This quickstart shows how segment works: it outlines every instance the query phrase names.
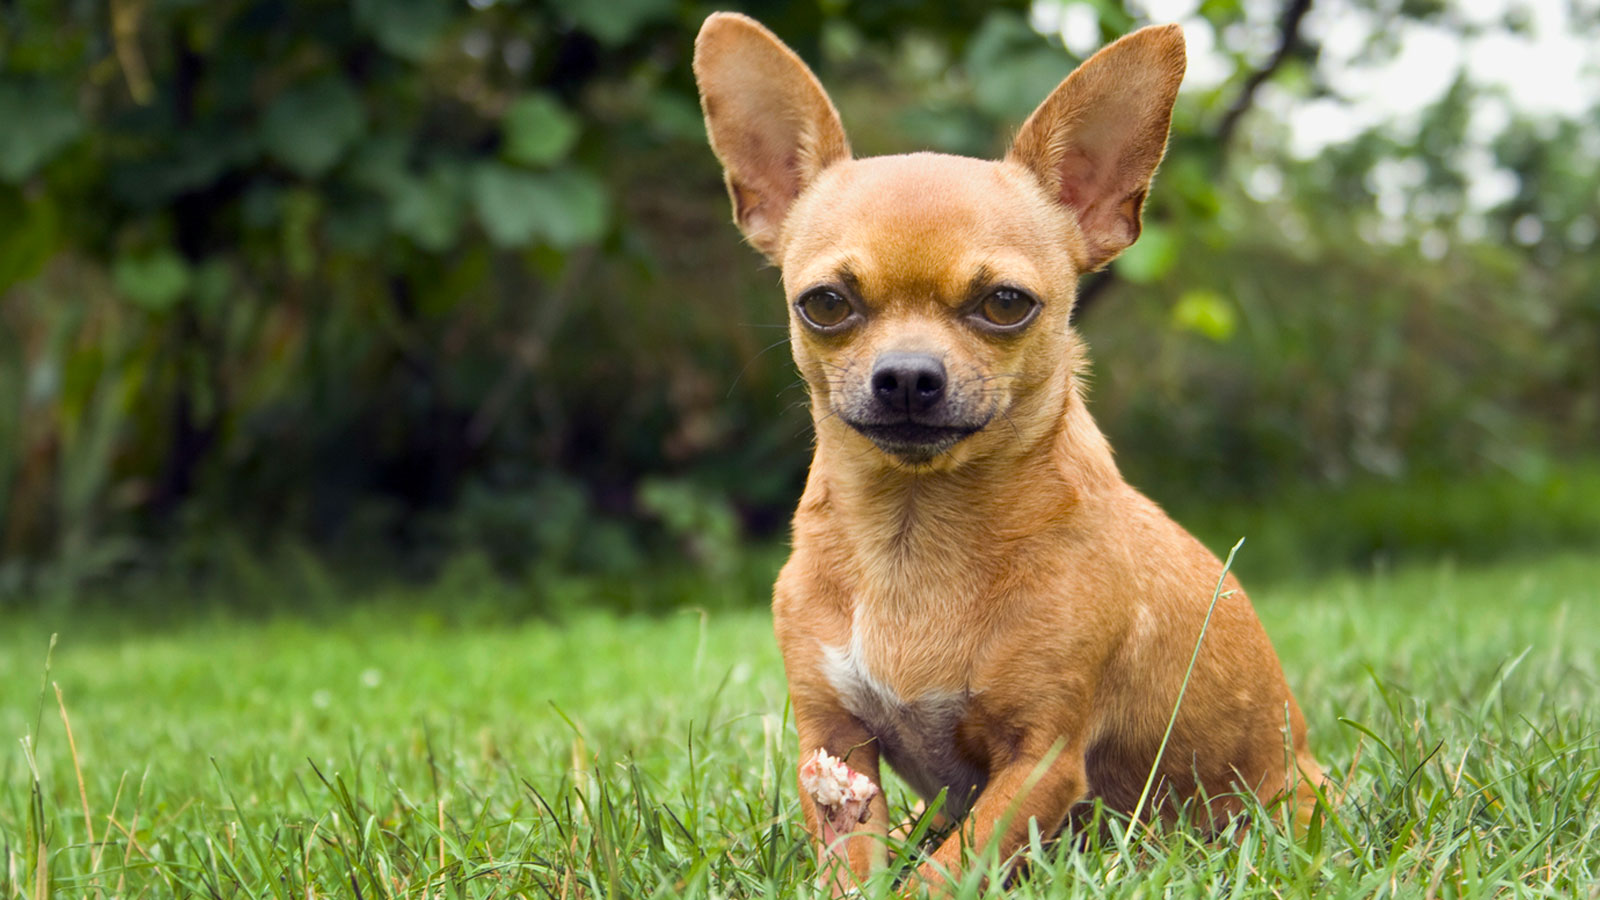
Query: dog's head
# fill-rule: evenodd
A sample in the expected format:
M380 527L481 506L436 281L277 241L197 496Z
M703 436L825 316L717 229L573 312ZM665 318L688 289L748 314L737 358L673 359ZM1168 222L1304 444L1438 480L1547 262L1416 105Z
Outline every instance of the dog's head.
M711 142L723 165L737 223L750 243L780 267L789 303L793 354L810 388L820 441L871 442L886 463L941 470L1024 443L1052 425L1067 391L1072 342L1069 320L1079 274L1103 266L1137 238L1147 186L1165 150L1172 105L1186 65L1179 27L1147 27L1105 47L1066 78L1024 123L1005 159L997 162L928 153L853 160L837 112L815 77L798 57L760 24L739 14L718 13L707 19L696 42L694 65Z

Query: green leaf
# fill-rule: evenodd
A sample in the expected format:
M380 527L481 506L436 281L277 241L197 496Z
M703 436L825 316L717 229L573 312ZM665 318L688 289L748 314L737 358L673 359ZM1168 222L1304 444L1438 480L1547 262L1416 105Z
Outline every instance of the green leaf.
M701 143L706 140L703 115L700 108L690 98L674 93L659 91L649 97L645 111L650 127L663 138Z
M1168 273L1176 262L1177 254L1177 242L1167 228L1151 223L1145 225L1139 238L1117 258L1114 264L1118 275L1135 284L1148 284L1158 281Z
M83 131L83 122L63 85L0 81L0 179L12 183L20 182L46 163Z
M207 259L192 269L190 288L197 309L207 316L214 316L225 308L230 297L235 296L236 287L233 273L224 257L216 256Z
M191 126L164 132L160 147L138 158L115 164L109 172L112 192L124 202L143 207L165 206L176 196L200 190L215 183L227 173L255 166L259 161L260 148L257 134L234 124L210 119L202 119Z
M462 223L464 199L464 181L461 168L457 164L441 163L433 167L424 177L404 176L391 195L390 220L395 230L409 237L421 248L435 252L445 250L455 243Z
M354 7L355 20L360 27L374 38L381 47L395 55L414 62L423 60L431 54L451 19L451 6L446 0L355 0Z
M473 170L472 195L477 215L487 234L496 245L504 247L522 246L537 239L559 248L567 248L597 240L604 232L607 222L607 199L604 186L588 175L566 170L542 173L527 172L496 163L486 163Z
M592 35L604 44L615 45L624 43L651 22L671 17L675 7L673 0L612 0L603 3L592 0L554 0L553 6L568 17L581 29Z
M1134 30L1138 22L1129 12L1122 0L1091 0L1091 5L1095 8L1104 43L1108 43L1125 34Z
M52 256L62 241L62 215L60 205L48 191L29 197L22 189L0 188L0 222L10 223L0 230L0 296L11 284L33 277Z
M382 194L390 194L404 187L408 178L408 158L411 152L410 138L405 135L379 133L366 138L352 151L348 167L352 182L357 185Z
M966 55L966 70L971 73L975 100L984 113L1019 124L1061 81L1073 69L1073 60L1064 50L1051 44L1034 30L1022 16L1008 11L998 11L987 16L969 45Z
M1199 334L1218 342L1225 342L1236 332L1237 320L1233 307L1220 293L1206 289L1194 289L1184 293L1172 310L1172 322L1176 328Z
M577 170L550 172L545 177L545 188L549 197L548 214L544 229L544 237L553 246L565 248L594 242L604 235L608 224L608 197L605 185L595 177Z
M138 306L152 313L161 313L173 307L188 291L193 278L188 264L170 248L162 248L145 255L125 254L118 257L113 266L112 274L114 283L123 296Z
M1243 6L1240 0L1202 0L1198 13L1214 25L1227 24L1241 17L1243 13Z
M510 168L504 165L489 163L480 166L474 171L471 190L477 216L489 238L500 247L513 247L529 243L541 229L542 221L549 213L544 207L550 202L539 175Z
M1190 154L1171 166L1163 166L1161 180L1166 190L1175 191L1183 200L1189 211L1197 216L1209 219L1216 217L1221 210L1222 200L1217 188L1218 181L1209 165L1196 154Z
M261 134L266 152L303 177L316 178L333 166L348 147L365 130L365 109L358 94L345 80L334 77L324 77L312 82L292 88L279 95L263 116Z
M521 97L510 106L502 122L505 136L504 152L507 160L528 165L545 165L559 161L567 154L578 136L580 128L578 119L547 94L539 93Z

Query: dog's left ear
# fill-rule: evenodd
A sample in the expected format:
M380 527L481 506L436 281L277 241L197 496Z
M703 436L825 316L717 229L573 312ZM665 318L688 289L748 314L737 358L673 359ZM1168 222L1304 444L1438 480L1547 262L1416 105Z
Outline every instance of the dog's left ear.
M1030 169L1054 197L1074 211L1086 242L1087 259L1082 261L1085 271L1101 268L1134 241L1140 233L1142 205L1151 179L1165 151L1173 104L1186 67L1185 44L1179 25L1145 27L1100 50L1065 79L1023 124L1006 158Z

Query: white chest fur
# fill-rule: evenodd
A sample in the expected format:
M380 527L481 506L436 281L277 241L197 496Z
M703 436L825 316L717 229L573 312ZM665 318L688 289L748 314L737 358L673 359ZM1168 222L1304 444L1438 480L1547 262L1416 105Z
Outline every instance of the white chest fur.
M948 788L944 810L953 817L963 815L986 780L982 771L958 755L955 738L956 728L968 710L969 694L964 691L928 690L906 699L875 675L868 660L860 622L856 622L848 645L822 647L824 674L839 696L842 705L861 721L878 741L882 755L900 776L928 802Z

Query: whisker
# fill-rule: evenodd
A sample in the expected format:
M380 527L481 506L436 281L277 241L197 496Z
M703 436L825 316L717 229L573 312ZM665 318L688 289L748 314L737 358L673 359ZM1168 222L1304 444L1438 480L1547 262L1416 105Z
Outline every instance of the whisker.
M786 337L767 346L751 357L734 378L724 399L730 398L742 377L759 358L769 351L779 346L789 343L790 339Z
M821 425L837 415L837 411L831 410L820 418L813 420L810 424L815 435L816 429ZM803 430L800 432L796 432L795 437L799 437Z

